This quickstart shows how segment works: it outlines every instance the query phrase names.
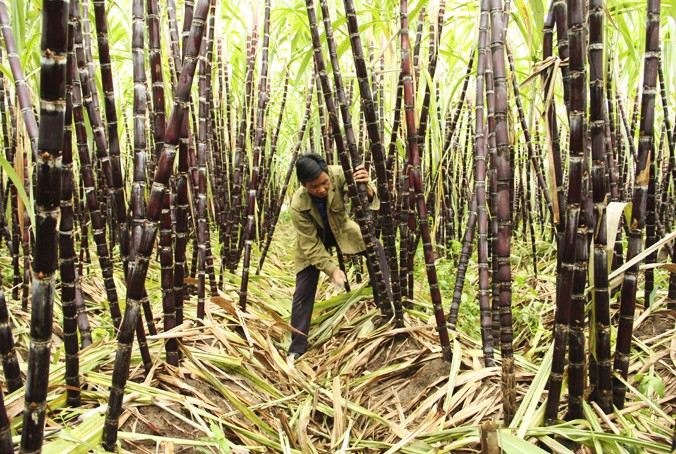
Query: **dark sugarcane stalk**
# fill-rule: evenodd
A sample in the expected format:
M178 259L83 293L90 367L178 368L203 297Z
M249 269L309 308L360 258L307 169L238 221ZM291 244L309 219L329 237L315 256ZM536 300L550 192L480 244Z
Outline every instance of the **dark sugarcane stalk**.
M38 126L33 109L27 85L24 76L11 25L7 7L4 0L0 1L0 26L8 56L9 64L14 80L16 94L21 110L22 116L31 145L32 156L34 160L36 159L38 136Z
M626 131L628 136L628 140L633 143L637 135L638 122L639 106L639 89L637 89L634 98L630 127ZM636 158L636 155L633 156Z
M625 113L624 106L621 96L617 91L616 96L618 111L619 116L627 138L626 142L627 142L629 151L634 162L637 160L637 152L636 147L634 141L635 134L632 134L632 127L629 122Z
M591 171L595 220L593 257L594 261L593 277L594 281L593 300L594 308L591 314L590 325L595 327L594 349L590 357L590 373L595 372L595 381L590 382L593 398L605 413L612 413L612 384L610 298L608 284L607 235L606 208L609 192L608 183L606 127L607 124L603 66L603 4L601 0L591 0L589 6L589 38L588 57L590 64L589 84L590 88L590 135L592 158Z
M67 388L67 402L70 407L78 407L81 401L80 394L78 329L76 299L77 274L76 265L77 257L75 251L73 233L74 229L73 216L73 174L72 133L73 115L72 100L73 70L76 59L74 51L74 22L70 19L74 16L71 11L68 25L68 43L65 97L64 128L61 183L61 198L60 205L61 215L59 227L59 269L61 280L61 301L62 307L65 356L65 377ZM74 1L69 8L77 6Z
M497 192L496 218L498 226L496 249L494 251L497 261L497 275L500 321L500 341L502 357L502 380L504 419L506 423L510 422L516 410L515 379L514 372L512 316L511 311L511 276L510 249L512 232L510 206L510 186L512 175L510 159L511 149L509 138L507 116L507 102L508 98L505 65L504 37L507 31L503 25L502 4L501 0L491 0L490 6L491 20L491 47L493 76L495 95L495 130L496 150L495 161Z
M180 76L181 58L181 51L179 47L179 38L177 21L176 0L167 0L167 14L169 33L169 63L171 78L171 87L175 90Z
M96 151L96 159L102 171L102 177L109 196L114 186L113 173L107 142L98 106L94 101L97 97L96 92L91 90L92 82L86 64L86 56L83 44L82 27L82 19L76 12L75 45L81 90L82 95L91 125ZM107 210L102 210L104 213L104 218Z
M264 248L262 249L261 256L257 270L255 275L259 275L271 243L287 190L289 182L290 182L298 153L303 143L303 138L312 113L312 102L314 87L314 75L310 78L310 82L305 107L305 114L303 118L297 140L290 158L289 159L289 165L277 200L273 207L273 211L271 215L270 229L266 237L266 242Z
M12 432L10 422L6 410L4 400L2 393L0 393L0 452L6 453L10 453L14 452L12 438Z
M487 147L485 132L484 103L485 70L487 54L489 4L488 0L482 0L479 30L479 56L477 64L475 118L475 164L474 194L472 198L469 218L463 244L463 248L458 269L452 306L453 319L449 318L450 326L454 329L468 261L474 230L474 223L478 222L478 232L479 296L480 318L485 366L490 367L494 366L492 337L491 327L492 323L490 301L490 284L488 262L488 214L486 208L486 169Z
M234 123L232 119L232 113L234 110L231 103L230 74L227 65L222 64L219 66L223 67L224 76L222 79L224 82L226 106L224 120L224 129L226 145L226 149L231 152L234 148L235 144L233 131ZM219 59L221 55L219 52Z
M23 260L23 265L22 294L21 298L22 302L22 310L28 311L28 303L30 296L30 288L32 280L31 264L32 262L31 248L34 244L30 228L31 222L28 210L24 209L23 216L22 242ZM31 186L29 179L29 167L26 153L22 152L24 179L24 187L27 188Z
M13 252L17 256L14 268L15 284L13 295L14 300L19 298L18 290L20 285L22 289L21 301L22 305L22 310L27 311L30 280L30 243L29 239L30 219L25 208L20 220L19 202L16 187L12 184L12 215L14 219ZM17 96L31 144L32 154L35 155L37 142L37 124L19 61L16 52L13 35L4 2L0 2L0 24L8 53L9 61L15 81L15 91ZM10 163L20 159L22 164L15 163L16 168L23 165L24 181L24 187L29 189L27 161L27 157L22 150L16 159L17 139L18 132L17 123L7 85L4 83L4 96L7 102L11 127L9 128L12 132L6 137L10 137L11 144L8 149L7 158ZM18 261L19 253L19 242L21 242L23 253L23 277L20 273Z
M121 242L128 238L126 251L127 257L135 255L140 241L140 235L145 214L145 192L147 178L146 171L148 164L147 156L146 113L148 100L146 86L146 77L144 55L145 37L144 6L142 0L134 0L132 7L132 52L134 89L133 112L133 128L134 132L133 147L133 165L131 195L129 204L132 214L129 232L124 234L121 238ZM153 335L157 334L149 301L146 294L143 301L144 312L149 332ZM118 222L119 231L127 232L126 219L125 215L125 224ZM141 349L142 354L146 356L147 350ZM126 258L123 263L126 275ZM123 195L122 190L117 193L118 197ZM145 332L139 331L144 336Z
M216 62L218 85L218 93L216 99L212 96L209 97L210 107L210 120L209 139L211 145L208 164L210 165L210 182L214 196L211 199L219 240L220 240L223 233L223 227L226 218L227 204L225 195L224 178L226 171L224 167L228 160L223 158L223 154L230 151L229 139L224 124L225 120L223 110L224 98L223 81L222 40L220 38L217 42L217 58ZM208 59L207 63L211 65L211 60Z
M456 103L454 114L447 128L447 131L443 146L444 154L445 155L447 150L451 147L453 138L460 115L463 109L465 97L469 83L469 78L475 55L475 49L472 48L465 75L459 99Z
M458 271L456 276L453 297L447 320L449 329L455 331L457 327L457 318L462 295L467 268L471 254L471 249L475 234L478 215L476 203L476 195L473 195L471 203L468 218L463 239L459 262L457 266ZM449 217L446 222L452 225L452 219Z
M12 224L11 234L12 238L8 245L12 258L13 277L12 294L12 299L18 300L18 291L22 279L19 266L19 254L20 232L18 220L18 198L16 186L10 182L8 186L10 193L9 203L11 204L11 209L10 213ZM9 102L9 97L5 96L6 87L4 73L0 77L0 121L2 129L4 154L8 162L14 162L14 150L10 136L10 124L5 106L5 101ZM2 58L2 49L0 46L0 61Z
M472 121L471 112L468 112L467 126L464 130L464 139L459 140L459 144L463 144L459 164L459 169L461 176L458 190L460 198L467 201L470 197L470 193L469 174L473 157L472 142L471 138L474 137L474 132L472 126ZM464 204L459 204L457 208L458 224L460 226L464 218L465 208Z
M232 143L230 131L230 102L229 79L228 68L223 62L223 40L220 36L217 41L217 58L216 60L218 84L218 109L213 112L217 124L216 133L223 149L228 151L232 149Z
M569 48L567 0L553 0L553 13L556 26L558 55L561 61L569 60ZM564 65L560 65L563 83L564 97L564 103L567 113L570 109L570 105L571 93L569 73L569 66Z
M10 190L9 186L5 187L0 181L0 210L1 208L0 217L0 244L3 237L7 246L11 253L12 243L12 237L8 222L5 213L7 209L7 203Z
M0 244L3 236L10 253L14 256L14 242L5 213L7 210L7 202L9 202L11 207L12 192L16 192L16 188L10 181L6 187L0 180ZM10 139L8 135L8 123L6 115L6 110L4 104L4 76L0 76L0 123L2 124L3 140L3 146L6 156L14 155L10 148ZM10 216L13 216L13 209L10 207ZM2 53L0 47L0 61L2 58ZM17 257L17 268L18 266L18 255ZM11 160L7 162L13 162Z
M153 364L151 355L150 355L146 336L144 327L143 322L139 316L136 327L135 331L139 346L139 350L141 354L141 360L144 367L146 377L152 369ZM147 296L143 298L147 300ZM143 301L142 304L146 304Z
M409 231L409 214L410 210L409 183L408 179L404 173L405 161L398 172L399 216L399 226L400 244L399 253L400 275L400 283L402 291L402 296L405 305L410 306L412 299L412 294L413 290L409 284L409 278L413 272L409 267L409 240L411 235Z
M401 200L400 192L395 191L394 175L396 175L394 166L397 161L397 142L399 131L401 128L401 106L404 90L404 86L402 82L400 72L397 87L396 96L394 104L394 117L392 121L392 129L390 133L390 141L387 148L387 155L385 163L385 169L387 173L387 188L389 193L392 194L392 217L400 220L401 216L400 210ZM401 295L407 295L406 283L402 276L406 276L406 270L397 268L397 279ZM385 243L387 257L396 256L397 253L396 248L392 250L389 244ZM394 286L394 274L390 271L390 283ZM404 246L404 242L400 241L399 245ZM395 230L397 228L395 223Z
M189 97L196 66L197 55L200 48L209 6L208 0L199 0L195 8L190 35L187 41L186 50L179 82L174 97L174 102L167 127L167 133L163 150L159 160L153 184L151 188L141 242L137 254L136 260L130 262L128 274L127 299L124 318L118 337L118 347L113 374L113 380L104 430L104 448L111 450L116 446L118 425L125 385L128 377L133 338L139 316L141 300L144 296L143 288L154 243L157 235L158 225L164 204L165 192L170 179L180 136L180 130L189 102Z
M643 247L643 232L646 222L646 210L650 173L654 156L654 133L655 111L654 106L660 42L659 40L660 0L649 0L647 7L646 34L646 48L644 56L644 64L643 93L641 103L641 111L638 154L636 163L635 182L632 200L632 212L628 238L627 261L639 254ZM636 297L639 263L625 271L622 285L620 305L620 315L614 364L614 370L620 373L623 379L627 380L631 345ZM613 387L613 404L621 410L624 406L626 386L617 378Z
M551 217L555 220L554 208L551 196L541 168L532 142L530 130L527 123L521 100L519 87L516 77L516 71L514 66L514 62L510 46L507 44L507 54L510 67L511 79L511 83L516 103L520 123L528 151L528 155L537 179L538 185L547 205Z
M391 193L395 195L393 199L395 210L397 206L395 193L392 189L394 188L394 177L395 173L393 168L395 161L399 161L396 159L398 135L401 128L401 107L403 96L403 84L401 74L398 79L392 126L388 148L386 165L387 175L387 183ZM402 294L407 293L402 290Z
M263 217L265 213L270 213L267 209L264 197L268 196L272 205L275 202L271 196L277 192L267 190L273 167L273 160L276 154L279 135L281 129L288 92L289 84L289 76L287 71L285 77L284 86L277 125L273 131L273 135L270 145L270 155L266 157L265 162L261 169L261 180L259 184L259 189L257 194L259 210L258 217ZM263 227L259 241L266 239L264 235L270 230ZM265 224L269 224L269 217L265 216ZM263 146L263 151L266 149ZM273 208L271 205L269 208Z
M64 137L66 76L66 57L68 45L68 1L44 0L42 6L41 70L40 75L40 124L37 146L35 198L35 237L31 307L30 342L20 452L39 452L42 446L49 375L53 312L53 306L58 258L57 230L60 216L61 186L61 162Z
M322 90L340 163L343 170L348 190L348 195L354 209L356 222L359 226L366 247L367 259L374 271L377 288L381 304L381 311L384 317L388 319L392 318L391 299L386 288L382 268L385 264L381 263L376 249L377 245L369 205L362 203L362 193L365 198L365 185L357 185L354 180L352 165L356 166L359 162L358 157L352 155L352 164L346 148L346 144L353 154L356 149L349 113L347 109L345 95L341 80L335 49L335 42L332 43L331 21L324 3L321 8L325 10L324 19L331 57L337 63L333 66L336 91L338 96L346 134L344 139L339 123L338 112L330 86L324 58L321 48L315 8L313 0L306 0L306 7L312 40L315 66L320 77Z
M544 160L542 154L542 144L539 129L539 122L535 120L534 127L534 138L536 154L538 160L541 168L544 168ZM537 214L537 223L542 226L545 222L546 218L543 211L542 206L542 199L536 193L534 198ZM531 123L533 120L534 110L532 105L530 111L530 117ZM554 218L549 220L554 224Z
M428 69L429 80L433 81L436 70L438 54L438 44L441 39L443 19L445 12L445 0L441 0L439 4L438 21L438 29L435 33L435 24L433 20L430 21L430 43ZM419 143L419 147L421 154L424 146L429 114L429 106L432 93L431 84L427 83L425 89L425 93L419 119L417 135ZM429 171L432 172L431 165Z
M666 139L669 152L669 156L668 160L671 171L672 182L676 187L676 153L675 149L676 147L673 128L669 116L669 110L668 99L666 93L661 54L660 51L658 71L658 76L660 87L660 95L663 112L663 121L666 132Z
M188 111L184 117L181 126L178 153L178 164L175 176L175 197L172 201L175 205L174 254L174 302L176 313L176 323L180 325L184 319L185 282L186 270L186 251L189 238L189 215L191 211L189 189L189 180L190 168L192 145L189 116L194 108ZM192 22L193 14L193 3L189 1L185 4L182 34L182 56L185 55L187 39ZM176 72L181 75L182 69L182 61L174 57ZM190 107L194 106L192 97L189 102Z
M379 106L380 130L380 134L383 139L385 136L385 116L384 101L385 97L384 93L385 65L385 60L384 55L381 55L380 62L380 74L379 72L378 77L377 88L373 89L377 93Z
M206 93L208 106L213 113L215 110L212 88L212 76L213 70L212 66L214 41L215 23L217 0L211 0L210 7L208 28L206 58L206 80L207 88ZM206 253L206 272L209 277L211 295L215 297L218 293L218 284L216 280L213 257L211 246L211 236L207 216L206 237ZM212 153L216 154L220 154L220 150L218 142L213 139L214 132L213 129L215 125L211 122L214 116L207 114L209 118L205 126L207 134L207 141L211 146ZM205 159L205 163L207 162L210 154L207 149L207 156ZM205 186L206 184L206 175L205 177Z
M567 420L579 419L583 417L582 403L584 398L585 380L584 372L586 367L585 342L585 304L589 301L585 291L587 282L587 264L589 257L588 227L589 223L587 211L584 206L581 211L576 238L576 256L573 268L573 286L570 313L569 348L568 384L569 390ZM589 182L587 177L583 175L583 200L587 200L587 195ZM571 70L571 89L575 90L575 75ZM569 30L575 30L571 20ZM571 39L571 51L574 46L573 40Z
M107 296L114 325L117 329L121 320L121 312L119 308L116 288L113 277L113 267L106 239L105 222L96 192L94 174L90 158L87 135L84 118L83 99L84 94L82 89L88 85L88 74L84 62L84 54L82 42L82 32L79 11L79 0L71 0L76 3L73 9L74 46L78 61L77 68L73 67L73 71L77 70L78 74L73 74L73 112L80 165L80 180L83 185L86 202L92 225L92 229Z
M188 187L192 200L196 200L197 196L198 176L198 166L196 149L195 144L195 137L198 133L199 123L198 119L199 103L199 99L197 104L193 103L191 97L191 107L189 119L188 150L188 170L187 174L189 179L189 183ZM188 213L190 222L193 228L192 232L196 232L196 214L194 205L190 203ZM194 245L192 264L190 277L194 278L196 271L196 234L193 238L193 247ZM206 53L206 47L204 51L200 50L200 53ZM189 125L193 125L192 129Z
M79 6L77 13L79 28L75 43L78 67L80 71L81 88L83 103L87 110L93 132L96 155L92 157L92 163L96 171L96 177L98 182L97 195L101 208L101 215L106 226L110 230L108 234L111 246L115 244L116 240L115 236L117 231L112 220L110 207L113 176L108 153L108 144L105 131L101 122L101 112L99 100L98 89L96 82L96 71L92 54L91 26L88 2L84 1L82 5L82 16L79 15Z
M2 364L4 375L4 380L6 384L8 392L13 392L22 387L23 385L20 369L9 317L9 313L4 293L0 288L0 355L2 359Z
M629 179L627 172L628 160L625 155L626 147L622 134L623 126L623 114L620 110L620 103L618 90L617 87L614 98L615 112L616 120L614 124L614 134L616 146L614 148L614 156L618 164L618 191L620 195L620 200L626 200L626 194L627 190L626 186ZM620 252L617 256L617 261L620 261L624 259L624 255L621 250L621 244L619 247L616 241L616 251ZM618 236L623 232L620 230Z
M535 222L536 209L531 192L531 187L533 168L529 166L526 160L524 159L525 190L524 211L525 219L528 225L533 264L533 278L537 280L538 278L538 264L539 260L536 248L536 241L534 224ZM539 202L539 198L536 193L534 197ZM540 218L538 221L543 224L544 219Z
M587 269L590 242L589 227L594 225L590 215L590 202L594 202L589 195L589 158L586 138L587 130L586 117L588 88L585 67L585 50L586 46L585 27L585 1L574 0L568 3L568 32L570 50L569 71L571 93L570 128L571 155L575 152L582 156L581 203L575 242L575 256L573 268L573 284L570 311L568 384L569 390L567 419L583 418L582 404L585 385L584 373L585 367L585 308L588 298L585 292L587 284Z
M418 149L418 143L415 113L415 103L410 64L410 45L408 33L408 0L400 0L402 73L405 114L407 133L408 174L409 184L413 187L415 194L419 227L423 244L427 275L442 352L443 357L450 362L451 356L450 343L443 310L441 295L439 288L429 226L427 211L422 184L421 165L420 155Z
M663 121L661 128L659 143L655 145L657 155L655 159L655 164L656 168L655 172L657 181L655 189L656 205L656 217L655 222L658 232L665 232L664 226L665 222L668 218L666 216L668 211L667 206L663 201L668 200L669 185L670 187L669 161L668 150L666 150L665 142L667 141L667 129ZM669 247L669 256L671 251Z
M162 204L160 219L158 251L160 259L162 296L163 320L164 331L169 331L177 326L176 312L174 294L173 236L171 213L171 197L170 188L166 187L160 203ZM167 339L165 346L166 356L167 363L173 366L178 366L179 355L178 348L178 340L172 337Z
M391 254L385 254L388 259L389 276L392 292L392 302L394 307L395 325L399 327L404 327L398 266L396 255L396 235L393 218L392 202L388 185L385 157L380 132L380 127L378 114L376 110L376 101L369 82L369 77L360 37L355 5L353 0L344 0L345 11L352 50L361 98L361 106L367 126L369 142L377 177L377 190L381 203L380 212L382 216L383 238L386 250Z
M148 0L147 5L148 39L148 52L152 85L153 123L152 132L154 141L153 170L159 159L165 142L166 132L165 98L162 65L159 8L157 0ZM161 275L163 322L165 331L173 329L176 325L173 280L173 267L172 238L173 234L170 215L170 195L169 188L163 200L158 250L160 259ZM165 344L166 358L169 365L178 366L178 344L176 338L168 338ZM138 227L142 228L142 221Z
M317 96L317 108L321 134L322 136L322 144L325 158L328 165L334 165L334 153L331 132L330 122L326 119L324 103L322 97L322 91L320 78L316 67L316 63L313 61L314 78ZM312 139L312 133L308 136Z
M96 83L96 70L92 52L91 26L89 8L89 1L85 1L81 3L80 1L82 10L81 15L77 14L81 19L82 41L84 45L85 60L86 62L90 85L89 88L89 93L92 93L92 98L87 102L91 102L97 111L100 109L100 105Z
M91 263L91 256L89 252L89 224L91 224L87 210L85 210L85 192L82 178L79 178L79 184L78 193L80 202L78 208L81 214L80 221L80 248L79 261L78 274L81 275L83 274L84 263Z
M493 77L492 58L488 58L486 62L485 80L486 82L486 105L489 154L488 183L489 181L489 203L491 218L489 233L489 251L491 260L492 286L491 304L493 341L494 348L500 348L500 323L499 300L499 284L497 276L498 268L497 252L498 230L498 222L496 214L497 210L497 194L496 161L497 147L495 127L496 123L495 116L495 93Z
M470 205L469 214L465 228L458 266L458 271L456 275L452 301L447 320L449 329L455 331L458 320L458 312L465 282L465 278L474 240L478 216L477 199L477 182L484 181L477 177L475 181L475 188ZM480 150L476 147L482 146L486 142L483 117L484 107L484 77L486 69L486 38L488 27L488 17L487 2L481 1L481 14L479 22L479 58L477 62L476 83L476 133L474 146L475 150L475 174L478 174L476 167L479 163ZM467 68L470 73L472 68Z
M18 290L20 286L22 290L21 299L22 308L23 312L28 310L28 300L30 280L30 240L29 236L30 220L27 211L18 197L13 197L13 216L15 216L17 235L15 236L17 244L15 244L17 255L20 241L23 252L23 275L19 278L16 289L16 295L15 299L19 299ZM19 169L19 177L23 176L23 180L24 188L31 188L30 183L28 180L28 174L27 159L23 150L17 146L18 126L17 128L18 118L14 113L14 109L8 87L5 84L5 99L7 99L7 103L10 121L10 139L11 143L10 147L11 155L9 162L13 162L16 169ZM19 272L17 267L15 272Z
M617 162L614 155L615 145L615 137L610 128L614 114L611 111L612 101L606 96L605 134L605 146L608 151L606 154L606 167L608 170L608 184L611 202L616 202L620 200L620 193L618 188L617 181L619 178L619 173L617 169ZM610 71L608 71L606 77L610 79Z
M149 165L149 172L153 171L162 149L164 142L166 127L164 84L162 69L162 62L159 9L157 0L148 0L146 13L148 32L148 49L149 67L152 84L152 133L154 144L154 152L150 161L153 165Z
M77 320L78 330L80 334L80 345L82 349L92 344L91 326L90 326L83 294L80 284L79 275L79 271L76 275L75 302L77 313Z
M411 165L408 161L408 157L407 156L406 167L402 167L402 177L407 182L408 188L405 197L407 197L407 221L408 225L407 248L408 254L406 258L408 271L407 280L408 296L409 300L413 301L414 295L414 275L413 277L416 240L417 226L415 214L416 208L415 190L408 176L409 172L404 173L406 169L410 169Z
M558 128L555 103L555 99L552 95L545 114L547 133L549 136L549 143L556 187L556 198L557 208L554 212L553 222L557 227L557 233L560 241L564 229L565 209L565 192L563 174L563 167L558 132ZM543 30L543 61L553 56L553 37L558 0L552 0L547 16L545 18ZM552 71L547 76L543 76L545 96L551 91L555 76ZM559 272L560 256L557 259L557 276ZM567 51L567 36L566 39L566 53ZM557 50L561 51L560 46Z
M119 138L115 100L115 94L108 37L108 27L105 8L105 0L93 0L101 76L104 98L105 115L108 137L108 150L112 174L112 184L109 188L112 192L113 211L117 222L117 229L116 233L119 237L120 255L123 263L127 262L127 257L129 253L129 232L127 228L127 211L124 192L124 184L121 167Z
M197 197L197 265L197 317L203 319L205 312L205 282L208 220L207 222L207 202L206 198L207 188L207 170L206 166L207 156L207 119L208 113L207 82L207 58L206 53L207 43L203 41L199 59L198 75L199 93L199 123L197 143L198 176Z
M422 157L425 149L427 127L429 114L429 107L436 68L438 52L438 44L440 40L441 33L441 29L437 30L437 23L430 18L429 33L428 69L429 83L425 83L425 94L423 98L419 120L417 135L419 143L419 152ZM434 176L433 153L428 153L428 160L426 176L426 180L423 182L426 187L433 188L434 184L432 176ZM432 200L434 191L429 190L426 201L429 215L432 219L437 217L434 211L435 205ZM445 12L445 1L441 0L439 7L438 25L441 27L443 23L443 16ZM415 250L421 235L417 234L415 240Z
M244 231L244 256L241 283L239 295L239 306L242 311L246 311L246 306L248 290L249 271L251 260L251 248L255 233L255 222L256 202L258 190L260 160L264 143L264 125L267 102L267 85L269 61L270 16L271 4L270 0L265 0L265 10L263 22L263 40L261 52L261 64L256 111L256 120L251 171L247 196L247 208L246 225Z
M250 36L249 59L252 70L252 77L250 89L245 91L245 101L248 107L248 115L246 129L246 144L243 150L249 150L254 141L255 137L256 110L255 103L257 98L255 90L253 73L256 65L259 36L258 27L258 22L256 21ZM250 165L247 153L242 156L241 166L242 178L240 205L238 211L238 234L232 241L236 241L233 256L234 265L236 268L243 254L244 247L246 220L246 197L245 193L248 189L251 173Z
M658 76L660 84L660 90L663 113L663 120L666 131L666 139L669 152L668 163L667 167L671 169L671 182L667 175L663 180L664 192L663 205L667 206L666 200L668 200L666 195L670 186L676 191L676 155L674 137L674 132L669 117L668 101L666 95L665 84L662 66L661 52L660 55L658 69ZM671 272L669 283L667 299L667 307L671 310L676 310L676 274ZM676 263L676 247L672 247L671 256L672 263ZM666 219L672 219L674 216L667 213Z
M615 107L613 102L614 98L612 95L612 64L609 56L607 64L605 90L607 107L606 135L607 164L609 175L610 201L620 201L620 190L618 182L620 178L617 162L615 158L616 144L616 137L614 132L616 124Z
M426 8L424 5L419 12L416 34L413 51L413 61L414 83L416 83L419 79L419 75L420 69L419 64L420 54L422 39L422 34L425 20Z
M650 169L647 195L646 212L646 249L658 242L657 241L656 185L657 159L654 159L653 153L653 159L648 165ZM644 271L644 307L647 308L653 304L655 296L653 294L655 286L654 269L649 268ZM647 264L655 263L657 256L657 250L646 257L645 262Z
M366 256L373 272L376 287L372 290L378 294L382 313L386 319L391 319L393 314L391 289L388 284L389 276L387 269L387 263L382 245L375 236L375 222L370 207L365 183L355 183L359 200L356 219L359 225L363 225L362 232L366 248ZM320 0L330 60L333 72L336 98L343 122L344 135L349 155L343 155L339 152L339 158L349 186L351 177L347 177L348 172L352 173L357 166L364 164L362 155L358 150L352 125L352 120L349 108L351 102L346 98L337 52L337 48L333 33L329 9L326 0ZM322 81L324 96L328 91L328 81ZM400 324L400 313L396 313L395 323ZM313 42L315 49L315 57L317 57L317 45ZM329 101L325 101L330 114ZM334 139L337 140L339 136L334 133ZM320 78L325 75L320 71Z
M561 264L557 288L557 302L554 332L554 354L549 385L549 393L545 413L545 424L553 424L557 418L565 360L566 342L570 336L570 322L573 315L573 286L575 282L575 260L584 253L576 247L584 249L577 239L583 200L583 173L585 146L585 125L586 105L584 61L583 23L584 5L580 0L570 0L568 4L568 21L575 25L568 30L571 47L569 62L569 75L572 95L569 107L570 139L569 174L569 187L567 201L565 230L560 253Z
M224 238L228 244L227 248L223 248L224 252L228 254L228 262L227 266L233 274L239 261L238 249L240 220L242 211L242 190L244 178L245 167L244 158L246 144L248 111L248 103L246 93L253 93L253 81L254 65L255 61L253 47L251 43L253 32L249 36L247 63L245 83L245 94L241 109L239 129L235 147L232 178L230 179L231 183L231 192L230 197L232 209L228 220Z

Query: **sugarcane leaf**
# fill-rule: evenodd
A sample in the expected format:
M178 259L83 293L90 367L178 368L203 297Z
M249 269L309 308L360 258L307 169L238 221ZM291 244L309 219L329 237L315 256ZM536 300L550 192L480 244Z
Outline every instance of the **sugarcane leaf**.
M669 234L634 257L609 275L609 288L612 289L618 286L622 279L623 274L626 270L639 263L645 258L668 242L676 239L676 231Z
M631 209L632 205L631 202L612 202L607 205L606 212L607 238L608 270L611 268L615 246L617 239L617 233L619 229L622 216L624 215L627 222L631 215Z
M452 347L453 353L449 375L446 386L446 397L444 401L444 410L446 414L450 411L451 401L455 387L456 380L457 380L461 364L462 354L461 344L457 341L456 336L452 336Z
M519 86L521 90L523 89L539 78L540 76L551 77L551 73L550 68L557 63L559 57L551 56L544 60L536 63L532 67L530 73L527 77Z
M58 440L44 444L42 452L46 454L77 454L90 452L99 446L102 436L105 417L102 413L96 413L87 418L85 421L74 428L66 428L58 433Z
M599 421L596 415L589 404L585 401L583 401L583 411L585 415L586 420L590 425L593 431L599 432L603 432L604 430ZM599 440L594 437L593 442L597 452L603 452L603 449Z
M653 269L657 268L664 269L669 272L673 274L676 274L676 264L672 263L658 263L654 264L646 264L641 266L641 269L645 270L648 269Z
M22 179L19 178L12 164L9 163L4 156L0 155L0 165L7 174L17 190L17 193L21 200L24 206L24 208L28 213L31 220L31 225L35 225L33 203L29 199L24 187Z
M523 439L511 434L509 430L505 429L499 431L499 445L505 454L544 454L547 452Z
M544 389L547 384L550 374L554 348L552 344L544 357L535 377L531 383L525 396L516 412L510 425L510 428L514 429L518 427L517 436L524 437L527 431L533 423L537 423L544 415L544 404L536 413L536 408L541 399Z

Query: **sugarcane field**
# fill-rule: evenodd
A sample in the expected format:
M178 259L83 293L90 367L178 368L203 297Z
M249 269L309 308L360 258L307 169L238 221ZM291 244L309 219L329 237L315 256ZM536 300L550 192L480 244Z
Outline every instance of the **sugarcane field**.
M11 453L506 453L676 453L676 0L0 0L0 454Z

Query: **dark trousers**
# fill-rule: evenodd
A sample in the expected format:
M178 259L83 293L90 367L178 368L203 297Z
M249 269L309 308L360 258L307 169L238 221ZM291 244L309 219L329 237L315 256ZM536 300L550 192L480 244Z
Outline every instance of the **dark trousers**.
M315 267L311 265L296 274L296 285L292 303L291 322L291 326L304 334L302 334L292 331L291 338L291 342L288 353L296 353L301 355L305 353L307 349L307 342L320 271ZM366 261L369 274L370 284L373 289L375 303L379 306L380 301L374 279L374 274L367 259ZM385 282L388 282L389 277L388 275Z

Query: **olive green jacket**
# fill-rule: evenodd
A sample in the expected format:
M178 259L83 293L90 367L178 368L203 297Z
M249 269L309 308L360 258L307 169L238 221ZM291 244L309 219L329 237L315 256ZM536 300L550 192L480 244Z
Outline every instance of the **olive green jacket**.
M330 276L338 268L323 243L324 231L322 219L307 189L302 185L294 194L290 207L292 223L297 233L295 251L295 273L300 272L308 266L312 265ZM329 166L329 175L331 182L327 198L326 210L329 223L339 249L346 254L355 254L365 250L365 245L359 227L356 222L348 218L349 205L345 203L345 197L347 190L344 174L341 166ZM374 189L374 197L370 205L372 210L378 210L380 204Z

